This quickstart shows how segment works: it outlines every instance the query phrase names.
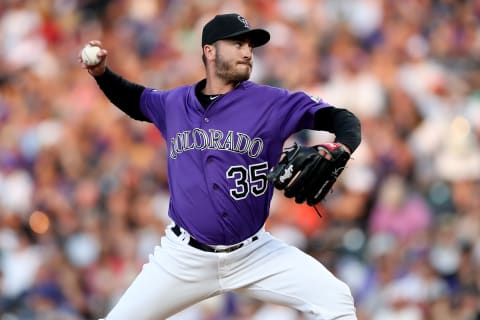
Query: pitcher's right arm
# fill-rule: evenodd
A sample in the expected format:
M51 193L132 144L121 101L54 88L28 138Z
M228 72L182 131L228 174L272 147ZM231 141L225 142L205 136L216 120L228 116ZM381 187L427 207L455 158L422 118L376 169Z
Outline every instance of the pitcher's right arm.
M102 46L101 42L97 40L89 41L90 45L101 48L97 55L101 58L99 63L92 66L88 66L81 61L82 65L94 78L100 88L108 99L117 107L133 119L141 121L152 122L141 112L140 105L140 98L145 88L144 86L131 82L127 80L110 70L107 66L107 58L108 52Z

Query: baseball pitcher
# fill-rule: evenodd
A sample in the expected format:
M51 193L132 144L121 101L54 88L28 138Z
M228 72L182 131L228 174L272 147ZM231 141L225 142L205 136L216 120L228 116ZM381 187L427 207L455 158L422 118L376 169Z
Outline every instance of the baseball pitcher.
M288 306L302 312L307 319L338 320L356 319L354 302L349 288L314 258L274 237L264 229L274 189L284 190L285 196L293 198L299 203L314 205L323 200L361 140L359 120L350 112L336 107L306 94L254 83L249 80L252 69L254 48L264 45L271 39L267 30L251 28L247 20L239 14L222 14L216 16L204 26L202 34L203 60L206 78L194 84L166 90L145 87L126 80L107 67L107 51L98 40L90 41L88 45L99 47L95 64L83 61L83 65L93 77L109 100L133 119L154 123L168 144L168 172L170 193L169 216L171 220L160 243L154 250L136 278L106 317L110 320L141 319L164 319L187 307L210 297L233 291L268 302ZM314 146L293 146L283 151L286 138L303 129L326 130L335 134L335 142Z

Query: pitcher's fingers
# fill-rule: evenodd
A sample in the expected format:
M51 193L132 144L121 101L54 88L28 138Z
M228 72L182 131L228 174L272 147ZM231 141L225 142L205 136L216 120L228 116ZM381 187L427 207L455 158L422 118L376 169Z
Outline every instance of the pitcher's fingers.
M91 40L87 43L93 46L103 47L102 46L102 42L99 40Z

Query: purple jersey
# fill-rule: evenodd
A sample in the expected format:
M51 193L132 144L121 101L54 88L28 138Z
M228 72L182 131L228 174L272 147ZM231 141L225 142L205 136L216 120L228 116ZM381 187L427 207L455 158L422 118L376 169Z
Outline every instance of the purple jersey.
M229 92L219 97L205 109L198 100L195 94L195 85L179 87L173 90L163 91L152 89L145 89L141 98L141 111L159 128L168 145L168 173L170 192L169 216L199 241L213 245L229 245L240 242L257 232L264 224L268 216L270 203L274 187L267 182L266 175L269 169L278 162L285 141L290 135L303 129L313 129L315 111L329 105L302 92L292 93L286 90L245 81Z

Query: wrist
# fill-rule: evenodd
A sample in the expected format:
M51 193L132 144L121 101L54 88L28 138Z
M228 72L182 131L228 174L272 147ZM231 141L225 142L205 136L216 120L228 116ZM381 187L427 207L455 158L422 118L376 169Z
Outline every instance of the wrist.
M351 154L351 151L349 147L342 143L338 142L335 143L339 145L340 145L344 150L350 154Z
M332 151L337 149L341 149L350 154L351 154L351 152L349 148L344 144L339 142L326 142L328 143L323 143L319 145L317 145L317 147L319 150L324 149L328 149L326 150Z
M94 77L98 77L104 74L106 70L106 69L105 65L104 67L100 67L92 68L87 69L88 73L92 76Z

